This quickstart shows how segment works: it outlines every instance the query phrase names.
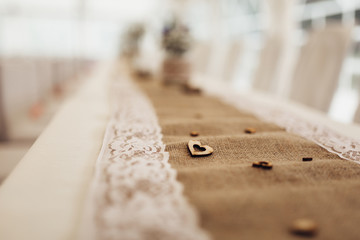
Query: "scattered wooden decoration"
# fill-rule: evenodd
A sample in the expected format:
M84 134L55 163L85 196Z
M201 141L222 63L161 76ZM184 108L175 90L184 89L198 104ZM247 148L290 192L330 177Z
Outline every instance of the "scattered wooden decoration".
M198 119L204 118L203 117L203 115L199 113L197 113L193 116Z
M192 94L196 95L201 94L201 89L197 87L193 86L189 84L185 84L184 87L184 92L187 94Z
M207 145L202 145L200 141L194 140L189 140L188 144L188 148L192 156L206 156L212 154L214 150L213 149L213 148Z
M247 128L243 131L248 134L252 134L256 133L256 129L251 127Z
M136 76L141 79L150 79L152 75L150 71L138 69L138 70L135 71Z
M190 132L190 136L194 137L199 136L199 132L195 131L191 131L193 132Z
M317 223L314 221L310 219L305 218L301 218L296 220L292 223L292 225L290 229L292 233L297 235L306 236L310 237L315 235L317 233L318 229Z
M257 162L253 162L252 166L254 167L266 169L272 169L272 165L273 166L271 162L269 161L255 161Z

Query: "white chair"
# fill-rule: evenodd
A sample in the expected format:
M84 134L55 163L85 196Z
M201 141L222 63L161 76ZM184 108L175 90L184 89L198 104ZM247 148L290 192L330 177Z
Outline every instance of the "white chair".
M228 82L232 80L234 76L240 57L241 59L243 47L242 43L239 39L238 41L234 41L229 44L222 68L222 73L221 75L223 80Z
M297 65L296 65L290 89L290 98L306 105L322 111L327 112L330 106L334 94L337 87L343 61L347 51L350 41L350 29L340 25L331 25L323 29L315 31L309 35L308 41L301 50Z
M277 86L276 85L277 80L276 79L280 63L280 58L282 54L284 49L283 47L284 43L282 38L274 37L268 37L263 48L260 53L258 66L255 72L253 83L253 88L257 90L268 92L275 92Z
M51 60L52 59L43 57L41 58L37 58L36 61L36 68L37 78L39 90L39 96L41 100L46 99L50 94L52 90L53 72L53 68L52 70L53 65Z
M21 58L8 58L3 61L2 68L2 72L3 94L4 92L3 98L6 118L10 123L14 120L27 114L32 104L36 103L39 99L38 92L38 85L36 73L36 67L34 62L29 59Z
M360 125L360 102L355 113L353 120L355 123L359 123Z
M3 65L4 64L0 63L0 141L4 141L8 140L7 125L5 115L5 109L3 97L4 93L3 82L2 71Z
M191 65L192 67L192 71L202 74L206 74L208 69L209 61L209 60L211 56L211 48L209 43L207 42L196 42L194 45L193 49L191 49L190 56L189 55Z
M22 138L24 136L17 135L20 124L22 126L28 118L33 106L38 103L40 99L39 94L39 84L36 71L36 65L34 60L32 59L20 57L14 58L7 58L2 61L2 69L1 73L2 83L2 97L3 117L6 127L7 135L8 139L13 139L14 136Z
M192 68L192 82L196 85L200 84L223 83L228 83L232 80L236 70L237 70L238 60L240 59L242 52L242 42L238 40L234 41L231 41L221 46L214 46L209 43L198 43L192 51L190 56L190 60Z

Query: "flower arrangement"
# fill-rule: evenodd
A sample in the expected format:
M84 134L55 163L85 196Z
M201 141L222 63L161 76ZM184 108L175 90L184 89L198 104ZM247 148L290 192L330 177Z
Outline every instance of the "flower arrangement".
M189 33L189 29L185 26L181 24L174 20L173 22L165 26L164 31L163 29L162 45L166 52L169 56L180 57L184 55L190 48L191 44L190 34Z

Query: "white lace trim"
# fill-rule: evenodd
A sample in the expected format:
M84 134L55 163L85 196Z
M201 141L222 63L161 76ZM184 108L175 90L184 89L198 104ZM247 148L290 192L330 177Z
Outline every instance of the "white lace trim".
M112 87L113 115L107 128L102 150L95 167L95 175L84 216L83 225L80 235L80 239L92 240L120 240L163 239L182 240L186 239L201 240L209 239L208 235L199 228L197 216L194 209L190 206L182 193L184 188L176 179L176 171L168 164L169 154L165 150L165 146L162 142L162 136L155 112L150 102L129 80L123 78L117 80Z
M318 144L330 152L337 154L341 158L355 162L360 164L360 139L356 139L342 135L327 127L321 124L309 121L293 113L275 106L275 107L268 105L260 104L239 94L217 87L211 86L204 89L208 94L216 96L225 102L232 105L241 110L245 110L252 113L261 119L275 124L286 129L286 131L299 135Z

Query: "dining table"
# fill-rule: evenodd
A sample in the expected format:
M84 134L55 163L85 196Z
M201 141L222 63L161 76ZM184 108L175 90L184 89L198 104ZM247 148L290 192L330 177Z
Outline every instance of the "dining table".
M194 73L191 77L198 83L197 88L191 88L176 84L163 84L160 75L139 76L125 61L108 61L97 65L92 74L77 91L64 102L50 123L16 167L0 187L0 240L65 240L80 239L92 240L135 239L205 239L298 239L310 237L314 239L360 239L360 204L360 126L355 124L343 124L330 119L326 114L292 101L253 90L238 91L208 76Z

